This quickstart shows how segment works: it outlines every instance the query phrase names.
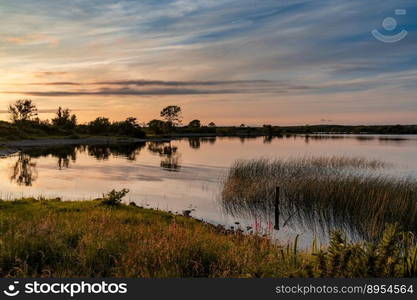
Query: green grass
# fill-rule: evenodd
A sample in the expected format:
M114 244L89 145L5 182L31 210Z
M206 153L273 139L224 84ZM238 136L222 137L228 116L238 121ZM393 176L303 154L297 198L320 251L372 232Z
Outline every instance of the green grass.
M72 129L67 129L42 122L29 122L28 124L18 125L7 122L0 121L0 142L24 140L54 139L77 139L93 137L103 137L123 140L137 136L130 135L125 132L117 132L108 130L104 130L100 132L91 132L87 125L80 125Z
M367 244L351 244L344 240L342 235L335 233L330 246L320 248L314 243L311 250L299 251L296 243L282 246L272 242L268 238L255 235L244 235L238 232L232 232L187 217L126 205L104 205L99 201L62 202L58 199L52 200L23 199L15 201L0 201L0 277L290 277L318 277L322 276L331 277L396 276L394 277L417 276L417 249L411 236L400 232L396 226L390 226L379 243Z
M55 139L74 138L79 139L77 138L88 137L87 135L78 134L71 132L66 132L58 130L58 129L50 131L43 130L42 128L30 127L31 126L24 127L20 127L4 121L0 121L0 142L5 141L29 140L44 139Z
M390 166L378 161L334 157L332 158L308 158L270 161L264 159L258 160L238 161L231 168L225 180L222 192L222 203L227 212L234 214L248 214L254 216L260 215L266 217L270 217L274 210L275 188L280 186L280 210L281 216L284 221L302 224L310 228L320 228L325 232L337 228L350 232L355 236L369 240L380 238L385 224L398 222L405 230L417 233L417 182L410 179L393 178L379 173L380 169Z

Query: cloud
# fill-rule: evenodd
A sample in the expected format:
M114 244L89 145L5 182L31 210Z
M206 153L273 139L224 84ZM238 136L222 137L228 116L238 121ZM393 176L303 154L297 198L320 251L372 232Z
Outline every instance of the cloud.
M72 82L62 81L64 82L50 82L40 83L36 83L24 84L27 85L37 85L52 86L59 85L57 86L62 85L82 85L82 83Z
M270 84L274 81L266 80L246 80L224 81L171 81L149 80L120 80L118 81L104 81L92 83L99 85L125 85L148 86L206 86L218 86L242 84L248 84L252 85L257 84Z
M62 87L67 86L69 88L53 90L31 90L27 88L20 91L0 91L5 94L18 94L30 96L56 97L77 96L83 96L87 95L92 96L149 96L202 95L237 94L269 94L273 95L290 94L308 95L325 94L351 93L369 90L374 90L384 87L391 87L395 88L402 87L412 88L417 78L417 72L412 71L408 72L400 72L380 75L372 78L344 79L335 79L324 82L317 82L306 84L301 84L289 81L256 80L214 81L179 81L147 80L143 79L133 80L121 80L90 82L83 82L63 81L57 82L19 83L14 85L21 86L27 86ZM75 87L83 87L83 89L75 89ZM105 87L97 89L101 86Z
M6 42L15 44L20 45L48 44L48 45L52 47L53 46L55 47L59 45L60 41L58 38L56 38L43 34L26 34L26 35L7 37L5 39Z
M288 1L218 0L214 1L194 0L146 1L118 0L67 1L63 0L6 1L1 4L0 19L3 25L0 35L0 68L6 76L2 84L7 93L31 95L41 102L51 100L41 98L75 96L65 100L72 107L102 104L96 97L80 97L108 95L106 101L118 104L117 110L130 109L125 96L139 96L200 95L201 97L177 97L189 105L199 102L194 108L197 113L204 101L211 105L216 95L225 94L221 98L233 103L238 109L233 109L230 117L240 118L244 109L261 119L271 112L275 118L285 106L286 116L299 115L301 110L316 111L315 121L327 115L333 117L335 112L345 113L347 106L352 105L359 112L382 118L387 117L382 113L383 107L398 111L416 111L417 30L416 21L417 5L415 0L384 1L376 0L298 0ZM403 41L393 44L385 44L373 39L371 32L374 28L383 31L382 22L388 16L397 18L399 32L403 27L410 33ZM262 110L260 104L248 110L248 102L263 99L268 109ZM150 111L155 104L144 97L136 102ZM407 15L395 16L395 8L407 8ZM40 81L24 87L14 83ZM6 104L7 96L0 94L0 102ZM298 102L293 101L295 95L300 97ZM110 113L118 114L114 108ZM344 96L349 100L341 101Z
M172 89L168 88L164 89L150 89L138 90L125 87L116 89L110 88L105 88L95 91L86 90L68 91L20 91L22 92L14 91L4 91L1 93L12 94L21 94L29 96L61 97L66 96L83 96L87 95L114 96L161 96L184 95L205 95L228 94L246 94L269 93L286 93L286 90L273 90L251 89L246 90L240 89L215 89L211 90L203 89L194 89L178 88Z
M151 80L141 80L118 80L110 81L88 82L82 82L84 83L76 82L65 81L59 82L48 82L26 83L22 85L43 85L47 86L60 85L82 85L86 86L91 85L106 85L110 86L115 85L122 85L129 86L131 85L144 87L149 86L166 86L170 87L191 86L219 86L242 85L240 86L251 85L253 86L258 85L267 85L276 84L276 82L267 80L247 80L225 81L173 81Z
M36 77L43 78L41 77L58 76L67 75L68 73L69 72L57 71L45 71L43 72L35 72L34 75Z

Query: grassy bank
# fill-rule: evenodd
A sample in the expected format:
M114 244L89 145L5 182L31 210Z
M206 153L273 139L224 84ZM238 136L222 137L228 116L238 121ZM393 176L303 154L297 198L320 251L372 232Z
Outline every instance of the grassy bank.
M366 239L371 240L381 237L385 224L397 222L406 230L417 233L417 182L410 179L393 178L380 172L382 168L389 167L382 162L340 157L327 158L323 157L272 161L264 160L237 161L232 167L225 181L222 193L222 203L226 210L233 214L245 214L269 216L274 212L275 188L280 186L280 213L284 223L296 222L312 228L320 228L325 232L336 228L345 230Z
M398 228L390 227L386 232L381 242L367 245L359 244L351 244L344 240L340 234L335 234L330 246L319 249L315 244L310 251L298 251L296 245L281 246L271 242L268 238L227 231L220 227L205 224L194 219L158 211L123 205L104 205L101 201L64 202L57 200L44 200L26 199L15 201L0 201L0 277L103 277L263 277L312 276L343 277L376 276L417 276L417 250L408 234L399 232Z

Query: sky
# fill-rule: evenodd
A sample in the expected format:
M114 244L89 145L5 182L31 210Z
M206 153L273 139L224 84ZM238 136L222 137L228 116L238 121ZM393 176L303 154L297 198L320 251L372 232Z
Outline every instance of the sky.
M17 99L30 98L37 104L42 119L50 118L58 106L70 108L82 123L103 115L117 121L133 115L142 123L158 117L160 110L166 105L178 105L182 107L185 124L193 119L200 119L204 125L212 121L219 125L248 125L361 124L417 124L417 1L401 0L290 0L153 0L36 0L0 0L0 120L8 120L7 107ZM383 42L374 37L372 30L377 30L384 37L395 37L405 30L407 35L399 41L392 43Z

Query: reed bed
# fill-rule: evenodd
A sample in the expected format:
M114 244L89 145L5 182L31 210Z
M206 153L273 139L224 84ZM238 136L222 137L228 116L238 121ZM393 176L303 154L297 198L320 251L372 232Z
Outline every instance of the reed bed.
M322 157L317 158L309 157L299 159L277 160L273 161L265 159L242 161L235 162L227 175L223 186L221 203L227 212L234 214L245 214L268 217L274 210L275 188L280 186L280 213L286 224L295 223L320 229L327 232L336 229L347 230L355 236L369 240L379 238L386 223L393 223L397 222L407 231L417 232L417 181L407 178L393 178L378 171L383 168L390 166L383 162L352 158Z
M298 250L296 240L291 245L280 245L255 234L246 235L203 223L188 217L126 205L105 205L99 201L64 202L57 200L22 199L17 201L0 201L0 277L207 277L410 277L417 277L417 249L413 236L400 231L398 226L389 226L378 243L352 243L347 241L342 234L335 232L329 245L319 248L315 242L310 250Z

